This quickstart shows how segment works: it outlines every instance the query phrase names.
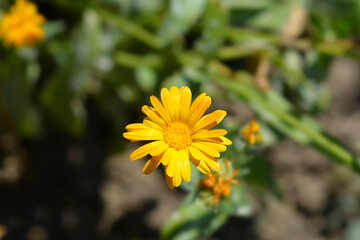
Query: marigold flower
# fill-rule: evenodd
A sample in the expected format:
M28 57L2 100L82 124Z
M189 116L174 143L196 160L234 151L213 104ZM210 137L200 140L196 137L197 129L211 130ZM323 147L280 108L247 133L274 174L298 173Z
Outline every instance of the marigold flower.
M5 47L6 46L14 45L17 49L23 46L31 46L39 42L44 39L44 31L42 27L45 22L44 16L38 13L36 5L26 0L16 0L16 2L11 8L9 12L3 15L0 24L0 39L3 39Z
M147 116L142 123L129 124L126 128L127 132L123 134L125 138L134 141L152 141L134 151L130 156L130 160L137 160L148 155L152 156L144 166L143 171L145 174L149 174L155 170L161 163L165 166L165 175L167 183L170 189L177 187L181 184L182 180L189 181L191 176L190 160L202 173L209 174L212 170L219 170L220 166L216 159L220 154L226 150L226 146L233 143L225 137L227 131L223 129L218 129L210 130L215 126L221 122L226 115L226 111L217 110L207 115L203 115L209 107L211 103L211 98L204 93L199 95L191 105L192 96L191 91L188 87L177 88L173 87L169 90L164 87L161 91L162 104L157 97L151 95L150 100L153 107L143 105L142 110Z
M242 134L246 140L247 140L249 144L253 145L262 141L262 137L259 132L260 130L260 128L256 121L256 120L253 119L250 123L248 127L244 129L243 128Z
M238 174L239 170L240 169L235 169L230 176L226 172L220 173L208 174L207 177L200 182L199 186L207 189L211 189L213 193L214 197L213 199L213 203L215 206L218 202L221 196L229 197L231 193L232 184L240 184L238 183L240 182L233 178ZM228 165L231 165L230 162L227 162Z

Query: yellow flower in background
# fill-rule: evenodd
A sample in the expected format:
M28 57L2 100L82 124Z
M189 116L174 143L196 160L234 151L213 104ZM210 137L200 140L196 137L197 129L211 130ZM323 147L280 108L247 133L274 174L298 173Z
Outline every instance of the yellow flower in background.
M210 130L215 126L221 122L226 115L226 111L217 110L207 115L203 115L209 107L211 103L211 98L204 93L198 96L191 105L192 97L191 90L187 87L178 88L173 86L170 90L163 88L161 91L162 104L156 96L151 96L150 100L153 107L147 106L143 106L142 110L147 116L142 123L129 124L126 128L127 132L123 134L125 138L134 141L152 141L134 151L130 156L130 160L137 160L148 155L152 156L144 166L143 171L145 174L149 174L155 170L161 163L165 166L165 176L168 185L171 189L180 185L182 180L189 181L191 177L190 161L202 172L206 174L211 173L211 169L215 170L219 170L220 166L216 159L220 154L226 150L226 146L233 143L225 137L227 131L223 129L218 129Z
M243 129L242 133L244 137L248 142L249 144L253 145L262 141L262 138L259 132L260 130L260 128L256 121L257 120L252 120L249 125L249 126L244 129Z
M14 45L17 49L23 46L31 46L36 44L44 39L44 31L42 27L45 22L44 16L38 13L36 5L26 0L17 0L15 4L11 8L9 12L3 15L0 24L0 39L3 39L5 47L6 46Z

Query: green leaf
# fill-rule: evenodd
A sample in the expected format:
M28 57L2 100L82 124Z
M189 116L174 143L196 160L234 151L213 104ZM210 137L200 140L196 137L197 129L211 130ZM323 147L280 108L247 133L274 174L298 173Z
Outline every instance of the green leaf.
M72 68L70 77L69 82L70 80L70 89L78 96L85 94L92 78L92 74L93 68L95 64L95 60L99 57L102 51L102 38L101 38L103 31L101 27L100 19L96 11L89 9L84 12L82 22L79 28L74 31L73 41L74 61L70 67Z
M33 137L39 133L40 129L40 120L37 112L33 105L32 98L32 93L39 76L40 70L38 63L36 60L37 53L28 49L23 49L22 54L29 54L34 56L26 58L27 63L23 61L23 56L20 54L10 54L4 56L1 68L2 68L0 75L0 116L1 118L0 123L3 124L7 131L11 131L22 136Z
M259 14L248 20L247 24L252 27L275 31L280 31L286 22L291 11L291 1L281 1L280 3L278 2L274 3Z
M282 40L280 36L276 34L272 33L258 31L251 29L242 28L236 27L228 27L227 34L227 36L230 40L238 45L246 46L251 47L259 47L257 48L263 47L261 48L267 47L270 45L276 44L280 44Z
M106 22L113 25L118 26L119 30L124 32L130 36L135 38L136 39L153 48L157 49L160 47L158 39L154 35L143 28L131 20L121 16L121 15L111 13L111 12L101 9L97 9L97 11L101 18Z
M197 201L192 204L181 207L174 213L170 217L166 222L161 231L161 239L165 240L170 239L174 239L179 234L190 230L190 231L194 229L200 231L200 226L203 225L206 220L213 215L212 209L207 207L200 201Z
M64 32L66 27L64 22L62 21L49 21L45 24L44 28L46 40L47 41L51 40L56 37L60 34Z
M148 93L154 92L156 86L158 82L158 77L156 72L152 69L148 67L144 66L140 67L139 67L135 70L136 80L138 84L141 88L143 90L146 92L150 92Z
M160 239L165 240L194 240L204 235L209 235L218 229L226 222L228 218L228 214L221 212L215 213L212 208L206 207L203 203L199 201L195 201L192 205L184 205L178 209L175 213L172 214L163 227L160 234Z
M229 13L228 9L224 6L218 1L214 0L209 0L205 11L204 22L204 29L202 33L201 39L196 43L195 48L199 51L206 55L211 57L215 55L217 51L224 41L226 32L227 32L228 18Z
M122 66L130 68L146 67L157 68L161 66L162 64L162 59L157 55L151 54L143 56L136 55L131 53L122 51L119 51L114 54L114 59L116 63Z
M167 13L158 31L157 37L161 40L162 46L167 45L171 41L175 39L180 38L191 28L200 17L203 12L205 8L206 0L171 0L169 8Z
M43 105L48 111L52 117L53 121L58 124L61 128L65 129L75 135L79 135L83 133L84 127L84 109L83 104L80 100L73 97L73 93L69 89L69 84L67 80L67 73L61 73L57 72L46 87L40 96L40 100Z
M40 97L42 103L48 111L56 123L63 128L76 135L82 134L85 124L85 117L84 100L88 95L92 85L95 80L95 71L98 60L104 53L106 49L104 45L104 37L101 22L97 12L87 8L84 12L80 25L75 27L69 42L62 42L57 45L51 45L50 50L56 57L58 68L50 78Z
M246 10L251 9L251 10L256 9L260 9L268 7L271 5L271 1L269 0L240 0L242 1L236 0L223 0L224 4L234 9Z

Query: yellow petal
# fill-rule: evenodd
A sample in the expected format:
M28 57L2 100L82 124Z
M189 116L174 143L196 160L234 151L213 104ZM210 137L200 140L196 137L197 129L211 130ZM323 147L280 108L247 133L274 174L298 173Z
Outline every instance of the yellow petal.
M189 153L196 159L198 160L202 160L201 159L200 151L196 148L192 146L188 146Z
M165 121L160 115L161 114L157 113L155 109L149 107L149 106L146 105L142 107L142 112L148 116L151 121L155 122L155 123L163 128L167 125Z
M170 100L171 98L170 104L171 104L169 109L167 110L170 112L170 116L171 116L173 121L178 121L180 118L180 92L178 88L178 87L173 86L175 87L171 87L170 92Z
M145 119L144 117L143 124L151 128L153 128L157 129L161 131L163 130L163 128L152 121L147 117Z
M227 134L227 131L223 129L214 129L216 130L204 131L199 131L191 137L194 139L202 139L218 137L223 136Z
M213 158L204 153L201 154L203 154L202 159L210 168L216 171L220 170L220 166L218 162Z
M177 166L175 169L173 179L173 183L174 187L178 187L181 183L182 182L181 171L181 160L179 159L176 160Z
M205 139L207 142L211 142L225 145L231 145L232 143L232 141L225 137L221 136L219 137L209 138Z
M149 154L153 149L157 148L165 142L162 141L155 141L146 144L140 147L131 153L133 154L130 155L130 159L134 161L135 160L137 160Z
M207 164L202 160L201 161L201 156L202 156L200 151L194 147L190 146L188 148L190 155L190 159L195 166L202 172L205 174L207 174L211 173L211 171Z
M223 136L222 137L218 137L223 141L218 143L222 144L227 145L232 145L232 141L229 139Z
M211 104L211 98L208 96L206 96L203 100L193 112L194 113L191 113L189 117L189 121L188 124L191 129L200 119L207 110Z
M167 184L170 189L173 189L174 187L173 182L173 178L167 175L166 172L166 168L168 167L165 167L165 177Z
M160 131L156 129L153 129L149 128L149 129L138 131L127 132L123 133L123 135L126 139L134 141L144 141L159 140L163 140L163 133Z
M189 112L189 116L191 115L203 100L205 98L206 94L207 93L203 93L201 94L195 99L190 108Z
M225 111L221 110L217 110L213 112L202 117L195 125L192 130L193 134L194 133L199 130L204 129L210 129L217 125L223 120L227 113Z
M190 108L192 98L192 94L190 89L187 87L182 87L180 90L180 98L181 96L180 103L180 120L185 121L189 120L188 119L188 115Z
M168 125L171 122L170 119L168 112L167 112L157 97L153 96L151 96L150 99L151 103L156 110L166 122Z
M143 173L147 175L153 172L159 165L161 161L161 158L151 158L151 159L147 161L148 162L144 165L143 169Z
M190 145L192 146L203 152L205 152L209 154L211 156L216 157L220 157L220 155L219 151L217 151L213 148L207 143L201 142L194 142Z
M211 173L211 171L210 167L205 163L206 162L202 160L199 165L198 168L201 172L202 170L202 173L206 174L206 175Z
M168 165L170 162L172 158L172 156L176 153L174 153L176 150L170 147L170 148L167 149L162 157L162 160L161 161L163 165Z
M193 157L190 153L190 159L191 161L198 169L199 170L203 173L206 174L210 174L211 172L210 168L209 167L204 161L193 158Z
M171 107L170 100L170 93L168 89L166 88L162 88L161 91L161 100L163 105L167 112L168 112Z
M157 156L165 152L169 147L169 145L163 141L160 141L159 145L155 148L154 148L150 151L150 155L155 156Z
M201 160L198 166L197 167L202 173L206 174L206 175L211 173L211 169L209 167L205 162Z
M174 150L172 155L171 158L170 162L168 163L166 172L168 176L173 177L174 177L175 171L176 173L176 168L178 167L178 163L177 162L179 158L179 151Z
M204 148L199 148L199 150L200 150L211 155L212 156L214 156L207 151L209 150L205 150L207 146L208 149L209 148L216 151L217 152L222 152L226 151L227 147L225 145L212 142L208 141L203 141L199 140L195 142L192 143L201 143ZM203 146L204 145L206 145L206 147ZM216 157L215 155L214 157Z
M183 179L188 182L191 178L191 170L190 166L189 153L187 149L183 149L181 150L180 151L180 160L179 158L181 165L180 169L181 173L182 180Z
M202 160L200 161L205 163L205 166L206 165L215 170L220 170L220 166L218 162L211 156L206 153L202 152L195 148L189 148L191 154L195 159ZM204 167L204 164L203 164L201 164L201 167ZM210 174L210 169L209 172ZM206 168L205 169L206 171Z
M149 129L149 127L141 123L133 123L135 124L131 124L127 125L125 129L128 131L133 131L144 130Z

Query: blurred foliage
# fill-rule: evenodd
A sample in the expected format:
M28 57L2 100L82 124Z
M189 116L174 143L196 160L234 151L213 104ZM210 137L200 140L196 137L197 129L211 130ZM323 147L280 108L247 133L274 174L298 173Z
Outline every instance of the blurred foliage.
M312 146L335 160L360 172L359 163L355 156L339 143L324 132L311 115L316 115L330 104L330 96L323 83L329 65L334 57L345 56L357 59L359 55L358 42L360 31L360 3L356 0L189 0L95 0L81 1L59 0L38 0L39 11L47 17L45 41L37 47L18 50L1 47L0 54L0 133L13 133L20 138L38 138L54 127L77 136L83 136L87 123L87 102L92 101L108 116L114 131L114 142L120 142L124 126L140 114L137 110L148 101L148 95L160 93L161 87L189 85L195 94L205 91L215 99L226 101L232 107L241 102L245 103L255 111L261 120L264 147L274 146L281 137L289 137L303 144ZM191 183L183 184L183 188L189 192L187 200L164 226L161 237L165 239L192 239L213 233L232 215L245 216L251 211L248 199L248 185L254 191L259 193L269 190L281 198L281 193L266 163L257 152L258 146L248 147L241 137L241 129L245 124L229 114L223 125L228 130L234 145L222 156L233 161L234 168L240 168L239 180L242 184L233 187L231 197L223 200L216 209L206 207L199 199L198 184L201 178L199 171L193 171ZM348 232L348 239L358 239L357 221ZM0 18L12 1L2 0L0 4Z

